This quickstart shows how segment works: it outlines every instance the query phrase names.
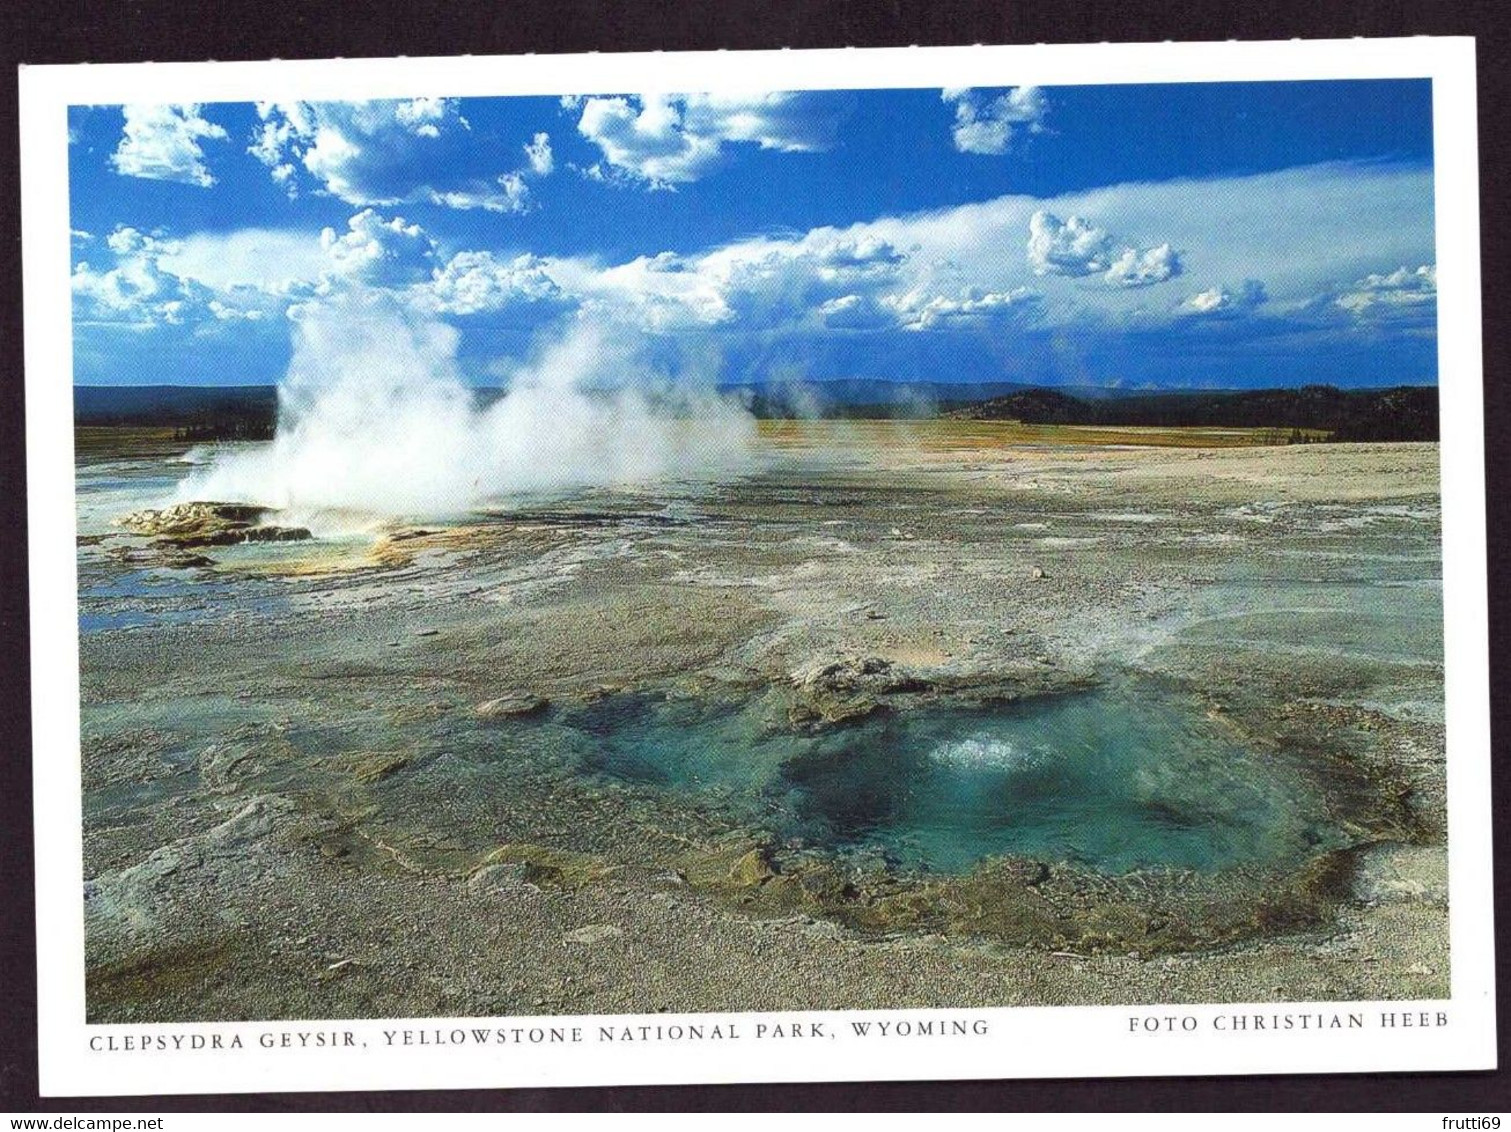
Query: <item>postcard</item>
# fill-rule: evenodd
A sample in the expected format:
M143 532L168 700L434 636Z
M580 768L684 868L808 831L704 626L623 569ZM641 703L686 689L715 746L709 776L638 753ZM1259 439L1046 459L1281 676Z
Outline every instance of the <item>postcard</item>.
M21 94L42 1090L44 1095L1477 1069L1495 1063L1474 42L1411 39L23 67Z

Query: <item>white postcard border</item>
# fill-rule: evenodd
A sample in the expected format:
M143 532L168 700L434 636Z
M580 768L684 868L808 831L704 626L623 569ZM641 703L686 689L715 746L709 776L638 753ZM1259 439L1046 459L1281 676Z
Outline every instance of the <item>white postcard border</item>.
M1474 43L1465 37L1369 40L869 49L23 67L21 73L22 186L41 1092L48 1096L506 1086L1486 1069L1495 1067L1488 645ZM1443 1002L1238 1004L668 1016L90 1026L85 1020L77 595L74 526L67 106L84 104L493 95L1282 80L1418 77L1433 79L1443 526L1452 998ZM598 1027L737 1026L738 1040L603 1042ZM581 1027L581 1043L451 1045L451 1031ZM1232 1030L1234 1016L1364 1016L1359 1029ZM985 1025L985 1035L918 1037L924 1020ZM298 1036L349 1032L367 1047L300 1046ZM384 1033L435 1033L439 1043L386 1046ZM853 1024L895 1022L893 1037L858 1037ZM242 1050L173 1048L193 1044L235 1037ZM821 1025L823 1038L788 1036L794 1023ZM97 1049L145 1041L168 1049ZM1386 1015L1428 1024L1384 1026Z

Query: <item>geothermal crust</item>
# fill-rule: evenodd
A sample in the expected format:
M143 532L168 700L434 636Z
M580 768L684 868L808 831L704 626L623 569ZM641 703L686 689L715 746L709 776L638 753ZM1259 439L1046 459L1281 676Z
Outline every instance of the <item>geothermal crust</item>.
M1210 450L960 445L909 435L848 460L794 459L734 484L683 491L598 493L547 508L510 507L448 525L396 525L378 538L259 561L229 534L276 528L277 517L216 504L125 519L126 534L80 532L84 610L121 618L82 638L88 1008L91 1021L682 1011L1440 997L1448 990L1441 654L1412 601L1431 612L1439 566L1436 445L1352 445ZM1338 842L1302 860L1208 873L1163 869L1112 877L1059 860L995 859L960 877L910 872L881 856L783 840L761 822L693 797L572 772L572 752L545 749L532 761L497 758L501 739L573 706L627 694L757 706L773 726L820 733L888 712L1009 702L1132 676L1182 696L1321 801ZM170 599L106 585L160 549L156 569ZM1319 615L1314 593L1378 594L1360 614ZM192 616L159 617L164 599Z

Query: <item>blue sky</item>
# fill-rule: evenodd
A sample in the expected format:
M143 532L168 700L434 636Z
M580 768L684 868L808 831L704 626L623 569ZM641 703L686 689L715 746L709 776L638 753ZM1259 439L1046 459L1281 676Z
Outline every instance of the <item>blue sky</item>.
M584 318L641 336L668 368L724 380L870 378L1168 387L1423 383L1437 379L1430 83L1404 80L785 93L754 97L595 95L568 98L420 99L381 102L75 107L70 115L76 383L85 384L239 384L276 382L289 362L291 317L353 291L383 291L415 315L456 328L462 369L477 384L499 384L537 344Z

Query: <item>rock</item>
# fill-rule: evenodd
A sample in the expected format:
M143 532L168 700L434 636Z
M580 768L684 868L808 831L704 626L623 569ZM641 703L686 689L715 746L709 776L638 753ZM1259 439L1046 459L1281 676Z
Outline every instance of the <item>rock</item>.
M830 905L851 899L855 896L855 889L835 870L825 867L821 867L803 872L799 878L799 886L803 892L821 905Z
M163 542L155 542L148 546L119 546L110 548L106 553L114 559L128 566L173 569L188 569L214 566L214 560L205 555L179 549Z
M295 810L294 804L286 798L278 795L260 795L252 798L230 818L199 835L208 844L228 851L252 841L267 837L281 821L290 816Z
M516 718L536 714L549 706L549 701L545 698L526 691L515 691L477 705L475 711L478 716L485 719L498 718Z
M260 763L256 758L257 751L253 745L244 741L231 740L223 743L212 743L199 754L199 764L201 779L208 789L221 793L228 793L236 789L242 781L259 768Z
M800 700L790 705L787 712L787 717L790 725L794 727L806 727L820 722L822 717L816 709L808 702Z
M790 706L788 710L789 724L794 727L814 729L827 725L841 726L859 721L880 710L882 705L869 696L842 698L827 696L818 696L810 699L801 699Z
M527 843L501 846L480 862L480 866L501 865L519 869L517 875L521 881L529 884L574 889L602 878L606 871L601 861L591 856Z
M850 699L842 700L825 699L816 705L824 721L831 724L843 724L860 720L869 716L878 710L881 705L874 699L868 696L861 696Z
M309 529L300 527L284 527L272 525L249 527L241 539L232 541L255 542L278 542L307 540L312 537Z
M191 537L212 530L235 526L249 526L259 520L265 512L265 508L249 505L212 502L191 502L172 505L159 510L145 509L127 514L120 519L120 525L138 534L159 537Z
M1358 856L1353 884L1355 897L1365 904L1394 904L1427 903L1446 907L1448 898L1447 855L1441 846L1408 846L1386 843L1369 848Z
M894 670L892 663L882 657L867 656L836 659L816 658L793 670L788 676L796 690L796 700L788 710L789 722L794 726L843 725L868 717L883 707L876 696L920 689L926 684L905 670Z
M347 765L353 777L360 783L368 784L375 783L389 777L410 764L411 756L405 754L381 753L365 753L353 756L348 760Z
M118 523L133 533L151 537L164 546L183 549L253 542L303 540L311 537L309 530L301 527L282 527L265 523L264 519L270 509L253 505L217 502L180 503L158 510L148 509L126 514Z
M467 888L472 891L489 891L531 884L530 876L531 866L522 862L486 865L472 873L467 882Z
M140 953L162 944L185 913L186 894L208 893L221 884L240 885L238 870L258 871L264 865L256 859L267 851L265 843L296 810L293 801L279 795L252 796L241 808L219 824L157 848L144 859L124 869L92 878L84 908L91 945L104 954Z
M885 855L878 850L870 849L856 855L850 862L850 869L854 878L862 881L886 876L889 868Z
M870 684L886 685L890 682L885 678L891 669L891 662L881 657L870 656L866 657L848 657L836 660L814 659L791 672L790 679L796 687L815 691L843 691Z
M1031 577L1035 579L1042 579L1046 577L1045 571L1041 568L1036 566L1031 569Z
M586 926L568 933L563 937L565 942L573 944L594 945L613 939L622 937L624 933L622 929L614 925L604 924L595 924Z
M742 887L754 887L764 883L776 875L767 850L759 847L752 849L739 858L730 869L729 878Z
M1051 874L1050 866L1044 862L1023 858L1008 858L1001 861L998 867L1005 876L1018 883L1030 888L1035 888L1047 881Z

